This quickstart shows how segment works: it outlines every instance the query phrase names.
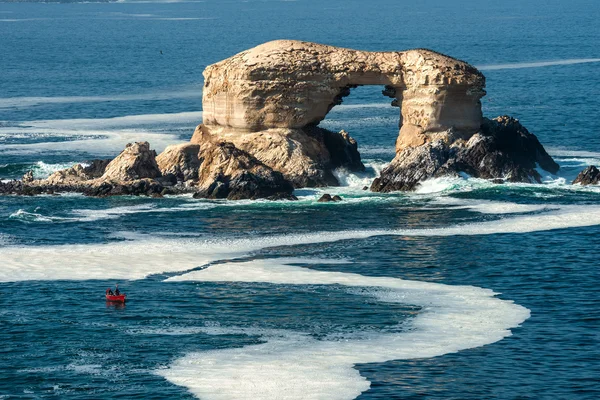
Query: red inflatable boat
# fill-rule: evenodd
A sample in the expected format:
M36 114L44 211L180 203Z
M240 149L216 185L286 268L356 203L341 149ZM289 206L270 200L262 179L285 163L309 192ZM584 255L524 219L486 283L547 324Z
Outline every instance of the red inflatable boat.
M122 302L124 303L126 299L126 294L114 295L109 294L109 289L107 289L106 292L105 296L107 301L116 302Z

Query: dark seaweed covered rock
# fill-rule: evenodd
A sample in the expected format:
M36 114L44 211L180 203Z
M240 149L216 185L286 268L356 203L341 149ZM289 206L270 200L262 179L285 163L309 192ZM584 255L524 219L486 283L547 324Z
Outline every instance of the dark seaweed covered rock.
M545 170L555 174L560 167L548 154L538 140L536 136L532 134L515 119L507 116L503 116L492 120L484 119L480 131L466 139L461 134L452 130L436 134L432 139L419 146L403 148L390 164L372 184L371 190L377 192L406 191L414 190L420 182L430 178L445 176L457 176L462 172L474 177L499 181L540 183L541 178L536 169L538 165Z
M592 165L587 167L581 172L580 172L576 178L572 183L574 184L589 185L594 185L600 183L600 171L597 167Z

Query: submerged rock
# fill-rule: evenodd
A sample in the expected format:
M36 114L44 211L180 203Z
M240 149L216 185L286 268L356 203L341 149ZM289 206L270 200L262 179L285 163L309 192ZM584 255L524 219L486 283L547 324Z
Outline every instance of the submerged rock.
M576 178L572 183L574 184L589 185L597 185L600 181L600 170L595 166L592 165L587 167L581 172L580 172Z
M405 191L414 190L420 182L431 178L445 176L458 176L463 173L474 177L498 181L539 183L541 178L536 169L537 165L552 173L556 173L560 167L548 154L535 136L529 132L515 119L505 115L492 120L485 119L478 132L470 136L452 129L442 132L426 135L422 144L403 147L390 164L372 184L371 190L377 192Z

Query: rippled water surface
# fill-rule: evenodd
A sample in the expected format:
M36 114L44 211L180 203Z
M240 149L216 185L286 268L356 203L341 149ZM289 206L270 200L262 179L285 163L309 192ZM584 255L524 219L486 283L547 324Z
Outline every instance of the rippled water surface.
M271 398L376 399L407 398L595 399L599 397L600 353L599 268L600 188L569 185L583 167L600 162L597 120L600 66L600 8L596 0L553 1L340 1L123 2L108 4L0 4L0 179L16 179L31 169L37 178L93 157L114 157L128 141L147 140L159 151L169 144L187 141L201 118L202 71L205 66L263 42L285 37L369 50L393 50L428 47L478 65L487 77L487 95L482 101L486 116L513 115L535 134L562 167L557 176L543 173L544 185L496 184L476 179L439 179L425 183L416 193L377 194L362 190L393 157L399 113L381 94L382 87L359 87L321 123L326 129L346 129L357 141L368 171L359 175L336 171L343 187L297 190L298 202L208 201L182 196L153 199L130 197L97 199L74 195L0 198L0 398L201 398L206 399ZM129 299L124 307L104 302L104 290L118 282ZM340 194L344 200L331 205L316 202L323 193Z

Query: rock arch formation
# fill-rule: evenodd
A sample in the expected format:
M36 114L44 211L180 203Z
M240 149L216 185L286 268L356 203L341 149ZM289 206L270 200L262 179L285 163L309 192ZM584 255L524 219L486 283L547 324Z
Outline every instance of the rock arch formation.
M386 85L384 94L395 99L394 104L401 106L399 142L401 146L411 144L426 132L452 128L473 133L479 129L482 119L480 98L484 95L485 78L478 70L466 63L433 51L421 49L398 52L371 52L347 49L313 43L287 40L279 40L263 44L208 67L204 70L203 113L204 125L208 127L224 127L242 132L254 132L278 128L291 129L302 129L318 124L352 87L362 85Z
M478 70L466 63L430 50L420 49L396 52L367 52L298 41L281 40L266 43L209 66L204 70L203 123L197 127L189 143L170 146L157 156L148 143L129 145L115 160L96 161L89 167L77 166L54 174L45 180L35 181L30 173L21 181L0 185L0 193L30 194L59 191L81 191L93 195L145 194L157 195L195 191L195 197L239 199L244 198L293 198L293 187L338 185L333 169L343 167L356 172L364 169L356 143L345 131L333 132L318 126L330 110L349 94L350 88L362 85L385 85L383 94L394 99L391 103L400 107L400 126L395 157L370 187L374 191L412 190L422 181L433 177L463 173L486 179L533 182L541 180L536 166L555 173L559 168L536 138L515 119L505 116L490 120L482 117L480 98L484 95L485 78Z

